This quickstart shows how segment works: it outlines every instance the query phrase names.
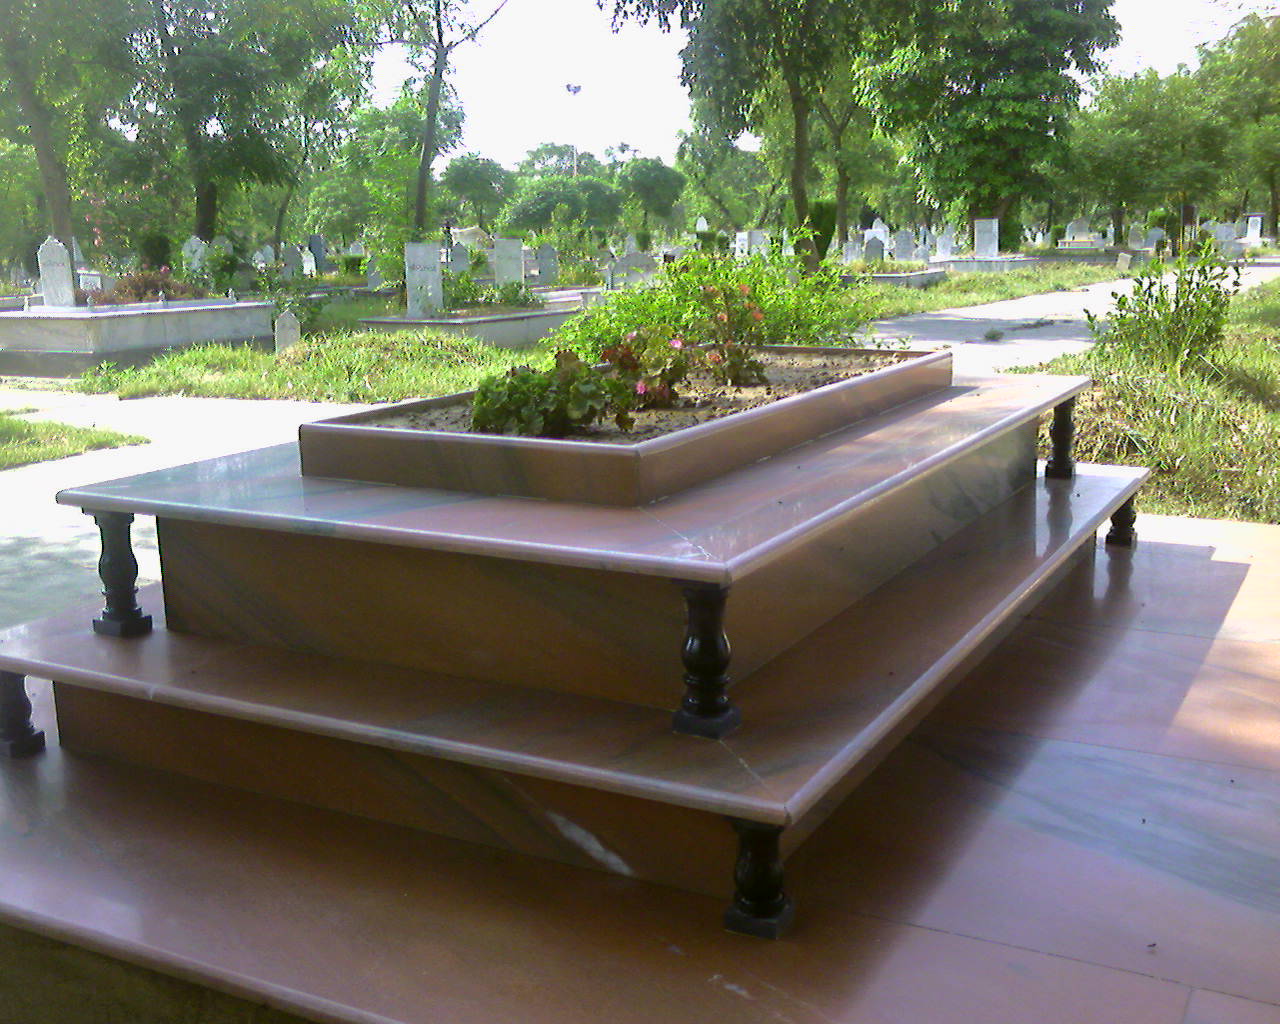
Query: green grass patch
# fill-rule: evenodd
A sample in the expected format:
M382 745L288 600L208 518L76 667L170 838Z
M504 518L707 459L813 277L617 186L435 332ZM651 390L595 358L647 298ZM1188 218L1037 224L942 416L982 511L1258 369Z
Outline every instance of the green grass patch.
M882 319L955 307L962 307L1081 287L1085 285L1115 280L1121 277L1114 268L1072 263L1053 263L1033 266L1001 273L974 273L950 274L947 280L926 289L909 289L892 285L872 285L880 295L882 310L879 315Z
M543 365L550 357L539 350L511 350L494 347L475 340L435 331L422 331L326 333L307 336L296 347L280 355L250 347L211 344L170 352L139 368L121 369L108 364L87 373L76 383L79 390L97 393L114 392L125 398L165 395L372 403L442 395L473 388L481 378L522 364Z
M55 422L29 421L18 419L11 413L0 413L0 469L4 469L76 455L85 451L148 443L146 438L95 428L86 428Z
M1028 371L1090 375L1096 385L1080 399L1077 410L1077 458L1083 461L1151 467L1154 473L1138 499L1143 510L1157 513L1280 523L1280 280L1239 295L1232 303L1223 346L1207 358L1192 358L1181 371L1159 369L1103 342L1082 355L1063 357Z

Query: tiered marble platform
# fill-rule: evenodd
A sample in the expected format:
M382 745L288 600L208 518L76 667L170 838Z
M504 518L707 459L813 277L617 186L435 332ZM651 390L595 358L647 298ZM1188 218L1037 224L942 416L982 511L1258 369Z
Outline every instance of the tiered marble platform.
M87 509L103 526L108 607L90 631L91 608L0 635L0 661L11 698L22 675L55 680L60 746L78 757L104 759L341 814L731 897L729 928L774 937L791 922L781 864L983 651L1063 573L1108 517L1129 510L1144 471L1069 465L1065 411L1086 380L1018 376L953 384L792 450L639 508L591 506L301 476L293 444L64 492L58 500ZM135 609L127 550L128 519L137 513L157 516L164 592L146 591ZM1036 473L1037 421L1057 409L1056 480ZM1131 519L1120 515L1116 538L1125 542Z

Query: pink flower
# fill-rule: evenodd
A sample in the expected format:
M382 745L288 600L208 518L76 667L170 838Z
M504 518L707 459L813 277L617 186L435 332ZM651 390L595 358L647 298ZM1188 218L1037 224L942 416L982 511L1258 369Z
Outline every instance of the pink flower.
M707 356L708 361L713 364L717 364L721 362L722 358L720 354L716 352L710 352Z
M684 344L683 339L677 336L672 338L669 343L672 348L678 350L683 348Z
M751 291L750 287L744 283L739 285L739 290L742 295L745 296L749 295Z
M643 380L638 380L635 385L635 392L639 395L645 395L649 389Z
M764 318L763 312L758 309L751 311L752 319L757 322L761 322Z
M628 342L633 342L637 339L638 335L638 331L632 331L625 336L624 340Z
M722 311L722 312L717 313L716 318L718 322L722 323L727 324L729 318L727 313Z

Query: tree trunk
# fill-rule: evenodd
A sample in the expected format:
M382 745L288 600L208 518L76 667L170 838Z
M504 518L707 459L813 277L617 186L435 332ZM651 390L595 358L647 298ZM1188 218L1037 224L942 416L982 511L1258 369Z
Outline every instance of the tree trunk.
M437 150L439 111L444 79L448 64L449 49L441 44L436 44L428 96L428 104L423 129L416 183L413 226L415 241L426 236L426 218L432 166Z
M1280 183L1277 179L1277 168L1273 166L1268 169L1266 177L1268 188L1270 211L1270 236L1274 241L1280 238Z
M195 235L208 243L215 237L218 214L218 186L197 171L195 186Z
M1111 219L1115 243L1118 247L1124 244L1124 209L1122 205L1117 205L1112 207L1111 214Z
M810 225L807 179L811 157L810 132L810 99L798 79L792 78L787 82L793 123L793 146L789 180L794 214L800 236L797 240L797 248L801 253L806 269L816 272L820 263L820 257L807 230Z
M845 245L849 239L848 208L848 195L851 183L849 172L842 166L838 166L835 199L836 238L840 246Z
M46 204L51 234L62 242L70 254L73 250L73 231L70 193L65 162L55 141L52 113L37 92L30 70L20 56L22 51L14 37L6 33L0 40L3 48L4 64L19 105L22 121L28 129L31 144L35 152Z
M283 231L287 211L295 191L296 184L292 181L287 188L283 198L278 206L273 235L273 246L274 260L278 262L281 258Z

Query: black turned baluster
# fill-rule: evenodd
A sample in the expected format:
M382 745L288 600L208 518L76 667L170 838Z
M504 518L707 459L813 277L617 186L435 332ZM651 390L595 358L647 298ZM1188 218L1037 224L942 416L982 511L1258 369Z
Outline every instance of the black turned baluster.
M105 606L100 618L93 619L93 630L100 634L118 637L134 637L148 634L152 628L152 617L144 614L136 602L138 566L132 551L130 533L133 514L119 512L89 513L99 527L102 543L102 552L98 566L104 589Z
M678 733L718 739L733 731L741 722L740 713L730 702L726 692L731 649L723 627L727 588L712 584L686 584L682 586L687 610L687 630L682 652L686 692L673 719L673 728Z
M1136 521L1135 497L1131 496L1111 517L1111 528L1106 536L1105 541L1106 545L1129 547L1135 546L1136 540L1136 532L1134 528Z
M1074 435L1075 431L1074 414L1076 400L1073 396L1055 407L1050 432L1052 450L1046 465L1045 473L1046 477L1057 479L1069 479L1075 475L1075 464L1073 456Z
M13 759L31 756L45 749L44 733L34 728L31 716L32 707L25 690L25 678L22 674L0 670L0 756Z
M734 872L735 890L733 902L724 915L724 925L729 930L762 938L777 939L788 929L794 918L794 908L783 887L783 870L779 846L783 827L730 818L739 839L739 850Z

